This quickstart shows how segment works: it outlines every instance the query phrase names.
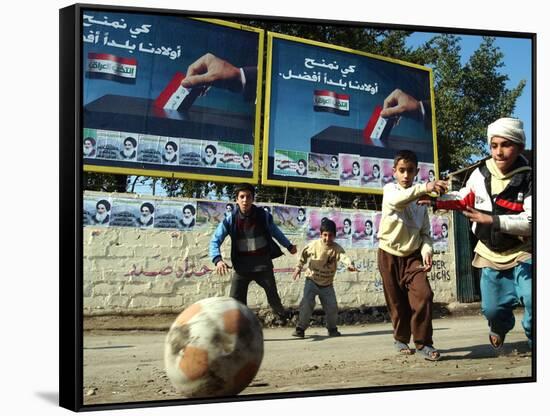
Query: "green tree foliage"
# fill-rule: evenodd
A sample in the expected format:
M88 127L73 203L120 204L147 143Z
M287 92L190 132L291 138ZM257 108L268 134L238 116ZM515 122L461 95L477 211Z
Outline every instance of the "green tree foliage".
M425 56L425 64L434 68L435 90L435 104L437 125L438 151L440 170L454 170L466 166L474 160L487 155L486 140L486 126L499 117L509 116L513 112L517 98L521 95L526 83L523 79L512 90L505 87L509 77L498 71L503 65L503 55L499 48L494 45L495 39L491 37L484 37L480 46L463 66L460 61L460 37L453 35L437 35L421 48Z
M84 190L89 190L105 192L120 192L122 193L127 191L128 177L124 175L107 174L91 172L83 172L82 181Z
M434 74L435 105L437 128L439 171L459 169L487 154L485 132L488 124L498 118L509 115L513 112L516 101L525 87L525 80L509 90L506 85L508 76L499 72L503 65L503 54L492 37L484 37L479 47L465 63L461 63L460 36L448 34L439 34L417 48L406 47L407 38L412 32L400 30L388 30L340 25L326 25L296 22L291 24L275 21L236 20L237 22L271 31L341 46L352 49L402 60L431 67ZM380 209L380 195L355 195L346 193L312 190L293 189L289 192L283 188L258 185L257 199L261 201L319 206L333 206ZM160 178L152 183L162 185L169 196L203 197L213 192L231 194L234 185L221 183L214 184L197 181ZM126 179L115 180L113 175L84 174L84 185L86 189L119 190ZM105 177L104 184L99 177ZM132 178L131 183L138 179Z

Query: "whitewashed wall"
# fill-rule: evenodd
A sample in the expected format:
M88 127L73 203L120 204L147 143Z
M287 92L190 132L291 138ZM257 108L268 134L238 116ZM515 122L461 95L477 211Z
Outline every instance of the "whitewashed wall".
M208 244L212 233L212 229L200 231L149 230L133 228L86 226L83 233L84 257L84 315L121 314L146 314L176 312L205 297L228 295L230 287L230 276L221 277L213 272L214 267L208 256ZM381 282L376 263L376 249L347 249L348 253L360 269L356 274L342 269L335 277L335 288L340 308L385 305ZM452 216L449 215L449 252L434 254L434 266L429 278L435 294L435 302L448 303L456 301L456 283ZM291 271L297 260L297 255L291 255L285 250L285 256L275 260L275 274L280 295L285 306L298 306L304 285L303 276L297 281L292 280ZM248 304L251 308L268 308L264 291L253 282L249 287ZM301 249L307 241L302 237L291 236L292 241ZM229 259L230 241L228 237L222 248L223 256Z

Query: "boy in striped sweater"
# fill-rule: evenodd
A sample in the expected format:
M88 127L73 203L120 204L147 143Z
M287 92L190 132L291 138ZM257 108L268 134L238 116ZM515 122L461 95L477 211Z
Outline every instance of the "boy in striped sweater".
M274 223L271 214L263 209L254 205L254 187L246 183L235 186L236 203L237 207L220 222L210 242L209 253L219 275L226 275L231 267L222 259L220 247L228 234L231 239L231 262L234 270L231 281L230 296L246 305L249 282L255 281L266 293L269 305L281 320L285 321L287 316L278 293L274 275L272 259L284 255L273 239L274 238L292 254L296 254L297 250L296 246L291 243Z

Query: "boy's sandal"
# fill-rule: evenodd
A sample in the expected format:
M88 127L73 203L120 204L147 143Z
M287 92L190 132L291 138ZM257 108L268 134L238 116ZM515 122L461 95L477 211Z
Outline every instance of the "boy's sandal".
M419 353L427 360L432 361L438 361L441 357L440 353L433 346L429 345L425 345L420 349L418 349Z
M395 341L394 344L394 346L398 353L404 355L410 355L414 354L414 351L410 349L410 347L406 344L400 341Z
M505 335L501 335L493 331L489 331L489 341L491 346L496 350L500 350L502 347L504 343Z

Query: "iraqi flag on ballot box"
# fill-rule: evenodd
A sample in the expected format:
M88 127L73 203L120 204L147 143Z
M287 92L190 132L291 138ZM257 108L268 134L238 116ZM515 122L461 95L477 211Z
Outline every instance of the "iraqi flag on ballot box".
M314 111L318 111L331 112L339 114L349 116L350 100L350 96L345 94L339 94L335 92L327 90L314 90Z
M105 79L125 83L136 83L137 65L137 60L132 58L122 58L111 54L93 53L88 53L88 58L86 66L86 74L88 78L94 78Z
M163 90L154 102L154 107L161 108L168 110L186 111L190 108L197 97L201 95L206 91L206 87L185 88L181 84L186 75L177 71L167 86Z

